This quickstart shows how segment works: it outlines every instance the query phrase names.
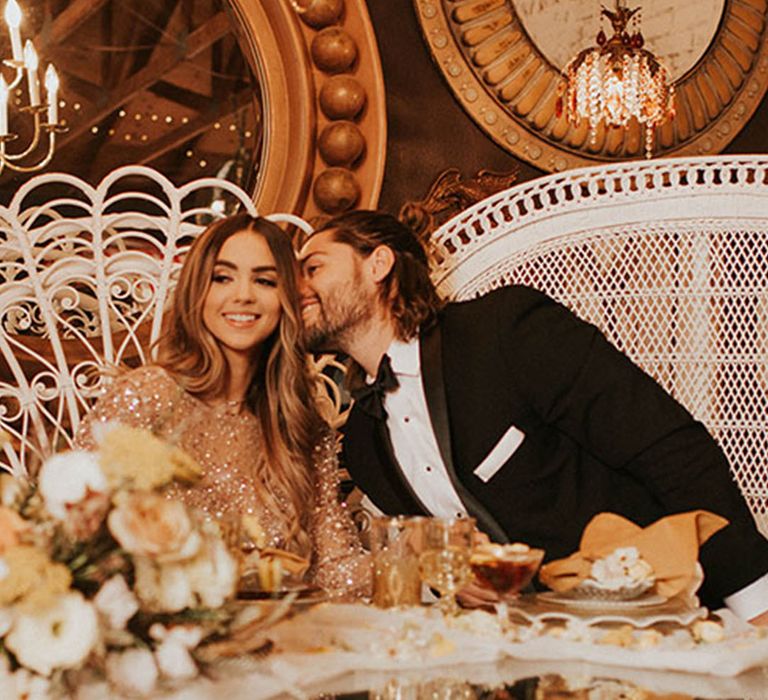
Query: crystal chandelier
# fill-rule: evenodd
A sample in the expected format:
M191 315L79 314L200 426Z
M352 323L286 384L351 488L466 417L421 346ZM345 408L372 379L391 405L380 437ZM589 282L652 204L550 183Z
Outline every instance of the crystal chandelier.
M666 69L653 54L643 48L644 38L637 27L631 36L626 26L641 8L628 9L622 0L616 0L614 12L602 7L601 15L610 20L614 34L609 39L601 29L596 38L597 45L583 50L564 68L565 84L565 109L568 120L575 125L582 119L588 119L591 143L595 144L597 127L604 119L606 126L626 127L634 117L644 129L645 153L647 158L651 157L654 145L654 128L674 116L674 89Z
M13 76L10 82L6 81L5 75L0 73L0 174L5 168L22 173L32 172L43 168L51 161L55 148L55 135L66 130L58 124L58 99L59 79L53 64L48 64L44 77L46 93L46 104L41 101L37 54L31 41L27 40L22 50L20 29L22 14L17 0L8 0L5 7L4 18L9 31L11 47L11 58L3 60L3 65L13 70ZM27 146L12 153L8 149L9 142L18 139L18 134L9 131L9 110L22 101L27 103L17 109L19 118L31 118L32 133ZM21 100L15 98L25 92L27 96ZM26 91L18 87L26 81ZM44 143L47 134L47 148Z

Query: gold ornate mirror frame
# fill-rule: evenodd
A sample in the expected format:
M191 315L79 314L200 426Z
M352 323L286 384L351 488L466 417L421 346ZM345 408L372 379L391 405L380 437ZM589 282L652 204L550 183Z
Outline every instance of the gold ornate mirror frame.
M355 207L375 207L380 193L386 148L386 113L383 77L374 33L364 0L228 0L243 32L242 43L261 86L264 104L264 139L254 200L260 211L293 211L307 218L337 213Z
M574 128L556 108L560 72L544 56L527 34L511 0L413 0L426 45L454 95L477 125L505 150L546 171L556 171L608 161L642 158L642 131L636 122L625 129L599 127L594 144L590 140L585 120ZM655 156L718 153L734 138L754 112L768 89L768 39L766 35L768 0L726 0L721 22L714 38L696 65L676 82L676 117L658 129Z

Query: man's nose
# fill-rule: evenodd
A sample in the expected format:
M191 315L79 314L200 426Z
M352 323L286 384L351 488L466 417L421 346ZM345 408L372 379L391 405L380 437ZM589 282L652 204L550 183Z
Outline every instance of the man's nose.
M299 295L302 298L306 298L312 295L313 292L309 284L307 279L301 271L297 277L297 283Z

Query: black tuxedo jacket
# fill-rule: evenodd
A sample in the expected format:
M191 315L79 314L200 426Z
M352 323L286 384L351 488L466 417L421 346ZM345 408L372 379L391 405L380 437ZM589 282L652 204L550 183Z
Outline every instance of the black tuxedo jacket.
M546 549L546 560L564 557L578 549L581 532L597 512L614 511L644 526L665 515L702 508L725 516L731 523L705 543L699 555L706 577L700 594L705 605L719 606L724 598L768 572L768 541L758 532L724 456L705 428L651 379L604 339L600 332L545 295L526 287L514 286L498 290L476 300L446 306L437 325L420 336L422 378L433 428L451 480L468 511L495 541L520 541ZM343 431L343 461L355 482L384 513L423 514L424 508L404 478L392 452L385 424L353 408ZM525 436L519 446L486 482L473 473L513 425Z

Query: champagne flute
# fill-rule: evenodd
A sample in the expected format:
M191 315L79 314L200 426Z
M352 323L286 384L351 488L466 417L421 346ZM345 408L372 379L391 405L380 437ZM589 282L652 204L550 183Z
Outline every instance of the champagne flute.
M477 546L472 552L470 559L470 566L476 580L482 587L495 591L500 598L495 607L502 630L507 627L509 619L508 601L517 598L521 590L531 582L542 561L545 552L541 549L531 548L522 543L504 544L489 543Z
M439 608L445 615L452 616L458 614L458 606L456 602L456 594L471 579L471 571L469 561L473 534L475 530L475 522L473 518L449 519L431 518L426 523L424 529L424 548L420 556L419 563L421 578L424 583L440 592Z

